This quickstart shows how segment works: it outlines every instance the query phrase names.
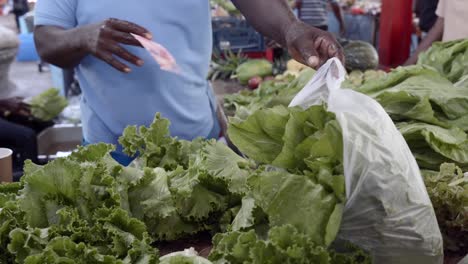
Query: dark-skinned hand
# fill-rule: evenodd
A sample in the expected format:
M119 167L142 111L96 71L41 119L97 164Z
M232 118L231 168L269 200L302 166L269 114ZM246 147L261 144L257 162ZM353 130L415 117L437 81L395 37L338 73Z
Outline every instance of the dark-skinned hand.
M84 35L80 38L83 42L82 47L89 53L107 63L111 66L122 72L128 73L132 70L125 64L118 60L116 57L119 57L124 60L137 66L142 66L144 63L142 59L129 52L120 45L123 44L141 47L141 45L131 34L136 34L148 39L152 39L151 33L146 29L134 23L113 18L111 18L99 23L85 26L80 29L78 33Z
M31 115L30 106L23 101L23 98L19 97L12 97L14 98L0 99L0 115L5 116L14 115L27 117Z
M318 68L326 62L329 58L336 57L344 63L344 53L341 46L332 34L310 26L302 22L295 22L294 25L290 26L286 35L286 44L289 52L294 59L313 68Z

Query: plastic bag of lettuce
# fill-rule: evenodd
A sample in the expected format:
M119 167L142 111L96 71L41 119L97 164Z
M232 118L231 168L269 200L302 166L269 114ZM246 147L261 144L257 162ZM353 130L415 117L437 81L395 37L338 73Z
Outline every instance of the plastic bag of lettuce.
M339 60L332 59L323 66L312 80L296 97L290 105L304 108L325 103L329 111L335 114L343 134L343 160L347 201L345 207L339 237L352 242L371 252L375 263L442 263L442 239L432 205L429 198L415 159L405 141L384 109L375 101L369 97L351 90L340 88L345 76L345 71Z

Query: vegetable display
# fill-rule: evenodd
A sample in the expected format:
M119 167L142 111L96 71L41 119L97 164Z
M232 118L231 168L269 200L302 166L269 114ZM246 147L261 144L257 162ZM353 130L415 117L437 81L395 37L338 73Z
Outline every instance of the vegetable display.
M237 69L236 70L236 74L238 79L240 83L244 85L247 84L250 79L257 76L262 78L268 76L272 75L273 71L273 67L272 63L267 60L263 59L257 59L253 60L249 60L239 65Z
M30 103L31 107L31 112L34 117L40 120L45 121L49 121L53 119L59 115L65 108L68 104L67 100L62 96L60 95L58 90L54 88L51 88L40 94L32 99Z
M304 156L294 157L288 151L291 142L285 142L282 164L299 163L310 171L305 174L298 170L283 170L259 164L239 156L222 143L199 139L191 142L169 137L169 121L157 115L150 127L128 127L120 140L127 153L142 155L129 167L122 167L110 157L113 146L101 144L82 147L67 158L60 158L42 166L27 163L21 183L0 185L0 262L11 263L211 263L206 259L183 253L159 258L158 243L192 237L202 232L215 233L213 254L208 258L214 263L222 263L227 258L235 263L251 257L247 250L243 253L225 244L238 235L250 237L255 245L254 250L266 250L263 255L270 258L272 263L307 263L310 256L316 257L322 263L337 263L333 259L339 259L341 263L352 263L356 259L366 259L366 255L354 250L349 254L336 253L330 246L338 232L344 200L344 186L338 159L328 150L318 148L315 156L303 149ZM316 145L328 145L329 138L319 131L330 131L339 136L333 118L321 107L310 108L309 112L278 106L278 111L282 111L295 118L313 116L302 130L308 135L317 137ZM290 128L282 128L293 136L302 125L291 120ZM296 238L302 240L293 245L283 244Z
M438 220L444 239L444 243L448 253L457 252L463 256L468 254L468 175L464 174L462 170L453 164L442 164L439 172L431 171L423 171L428 192L430 196L436 212Z
M421 54L417 63L421 65L426 65L434 68L442 75L452 82L455 83L468 75L468 38L463 40L458 40L446 42L440 42L434 43L432 47L427 51Z

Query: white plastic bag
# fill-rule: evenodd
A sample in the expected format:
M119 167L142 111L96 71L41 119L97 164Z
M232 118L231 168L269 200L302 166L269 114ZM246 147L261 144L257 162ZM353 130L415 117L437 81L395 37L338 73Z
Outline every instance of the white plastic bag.
M387 263L434 264L443 262L443 246L442 239L434 211L417 164L407 144L384 109L374 100L367 96L349 89L340 89L346 73L339 59L331 59L321 67L314 77L292 101L289 107L300 106L305 109L311 106L326 103L329 111L334 113L342 129L347 202L345 208L339 238L350 241L371 252L374 262L380 264Z

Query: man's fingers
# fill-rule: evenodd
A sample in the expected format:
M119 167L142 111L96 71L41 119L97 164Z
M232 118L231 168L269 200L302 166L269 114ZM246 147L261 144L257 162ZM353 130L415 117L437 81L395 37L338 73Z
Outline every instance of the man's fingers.
M141 47L141 43L132 36L131 34L120 31L115 30L111 28L104 28L103 31L103 35L119 43L135 46L137 46Z
M144 63L144 61L138 57L132 54L122 47L117 43L113 43L106 47L112 54L116 55L121 58L133 64L138 66L142 66Z
M117 19L113 18L111 18L106 21L105 26L111 27L112 28L116 30L128 33L133 33L144 37L148 39L152 39L152 36L150 32L146 29L138 25L131 22Z
M111 66L120 71L125 73L129 73L131 70L128 66L121 62L112 55L112 53L105 51L101 51L103 52L98 52L96 55L97 57L107 63Z

